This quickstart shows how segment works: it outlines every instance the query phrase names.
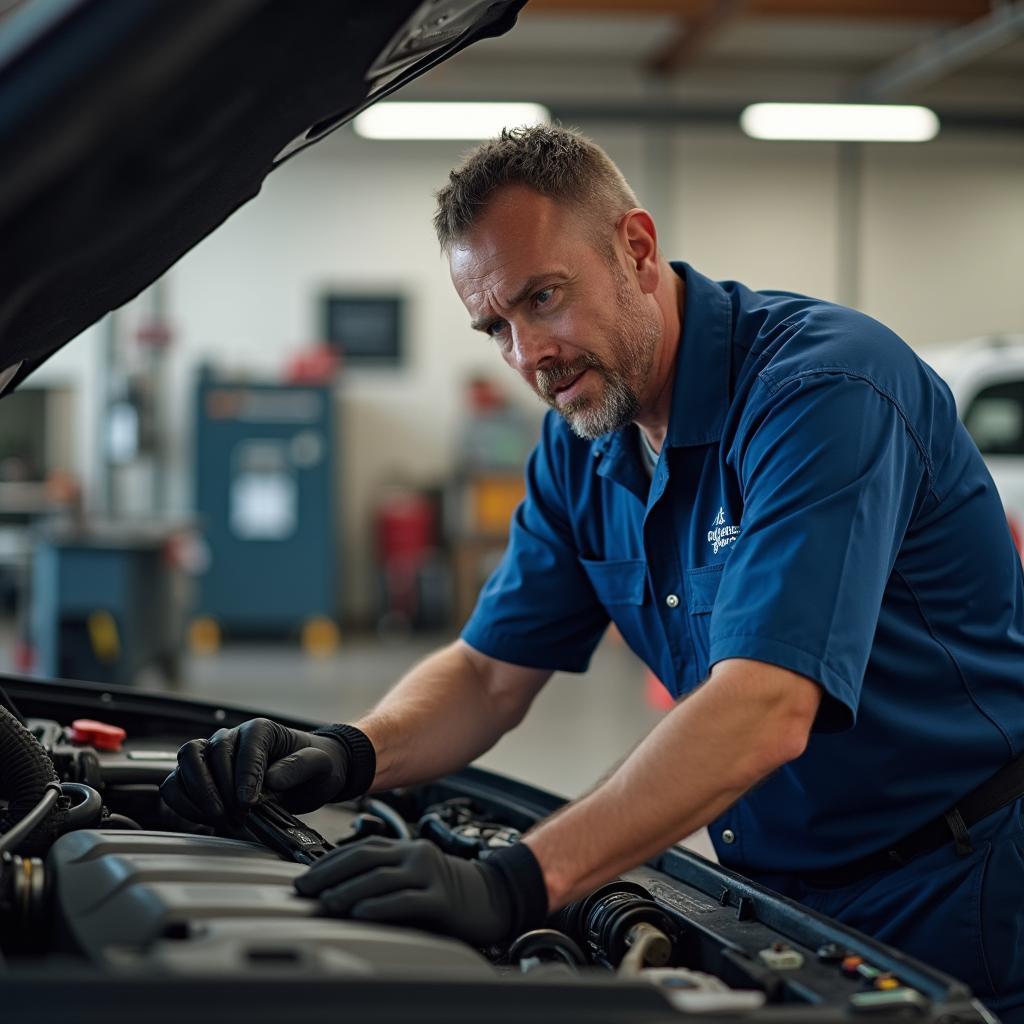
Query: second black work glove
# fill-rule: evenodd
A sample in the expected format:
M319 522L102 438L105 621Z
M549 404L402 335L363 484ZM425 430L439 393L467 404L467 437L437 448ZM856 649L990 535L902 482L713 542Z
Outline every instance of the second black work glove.
M481 947L508 940L542 923L547 913L547 892L541 868L529 847L522 843L494 852L483 860L468 860L449 855L427 840L401 840L373 837L331 852L294 880L295 889L303 896L318 896L323 911L332 916L409 925L447 934Z
M329 726L312 733L294 729L264 718L256 718L231 729L220 729L207 740L197 739L184 744L178 751L178 766L161 784L161 797L174 810L189 820L215 824L237 817L256 803L264 789L271 791L286 808L295 813L311 812L328 802L363 795L369 788L375 775L375 752L369 739L360 730L348 725Z

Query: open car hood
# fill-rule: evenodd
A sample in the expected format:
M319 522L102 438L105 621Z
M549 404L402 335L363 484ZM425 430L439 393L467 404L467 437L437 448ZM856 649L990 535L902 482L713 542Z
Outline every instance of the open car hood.
M5 394L69 339L140 292L261 188L264 178L294 153L320 139L370 105L477 39L508 32L526 0L216 0L30 0L0 23L0 390Z

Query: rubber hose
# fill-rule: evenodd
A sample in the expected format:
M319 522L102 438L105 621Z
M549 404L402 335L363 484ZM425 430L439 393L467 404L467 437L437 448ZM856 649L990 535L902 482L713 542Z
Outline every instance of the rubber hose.
M95 788L81 783L69 782L61 784L65 796L74 797L76 801L68 810L66 825L68 830L90 827L95 827L99 825L103 810L103 804L101 795Z
M8 855L20 845L22 841L42 822L47 819L63 797L60 783L53 781L44 786L44 795L36 806L8 830L0 835L0 857Z
M53 763L40 743L17 718L4 708L0 707L0 794L8 800L8 806L0 821L0 830L5 832L32 810L42 798L46 784L58 780ZM65 826L68 800L62 798L54 811L18 844L17 853L26 856L44 855Z
M564 965L575 968L586 965L586 956L574 940L556 929L540 928L522 934L513 942L508 951L509 960L514 963L529 958L540 958L545 955L549 960L560 960Z
M412 833L407 824L400 814L383 801L372 798L364 798L361 802L360 807L367 812L380 818L387 824L397 838L406 840L412 838Z
M116 813L110 813L107 817L102 820L99 827L103 829L136 830L142 830L142 826L133 819L127 816Z
M458 833L435 812L429 812L418 821L418 833L421 838L428 839L440 848L443 852L466 859L473 859L479 855L483 846L480 838L464 836Z

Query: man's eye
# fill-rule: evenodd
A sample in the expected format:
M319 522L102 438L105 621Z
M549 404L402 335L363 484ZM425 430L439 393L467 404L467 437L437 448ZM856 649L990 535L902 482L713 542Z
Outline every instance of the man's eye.
M538 305L542 305L549 302L553 295L553 289L547 288L539 291L534 294L534 302Z
M506 325L506 322L502 320L497 320L487 325L485 329L486 333L491 337L497 337L502 333Z

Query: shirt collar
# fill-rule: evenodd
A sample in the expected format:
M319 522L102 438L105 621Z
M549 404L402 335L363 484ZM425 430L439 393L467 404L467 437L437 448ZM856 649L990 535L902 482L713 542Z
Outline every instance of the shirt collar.
M685 263L672 261L671 266L685 281L683 329L674 372L672 404L666 442L669 446L678 447L710 444L720 441L729 405L730 370L730 353L732 334L732 305L724 289ZM596 440L593 445L595 451L610 453L622 447L633 428L631 425Z

